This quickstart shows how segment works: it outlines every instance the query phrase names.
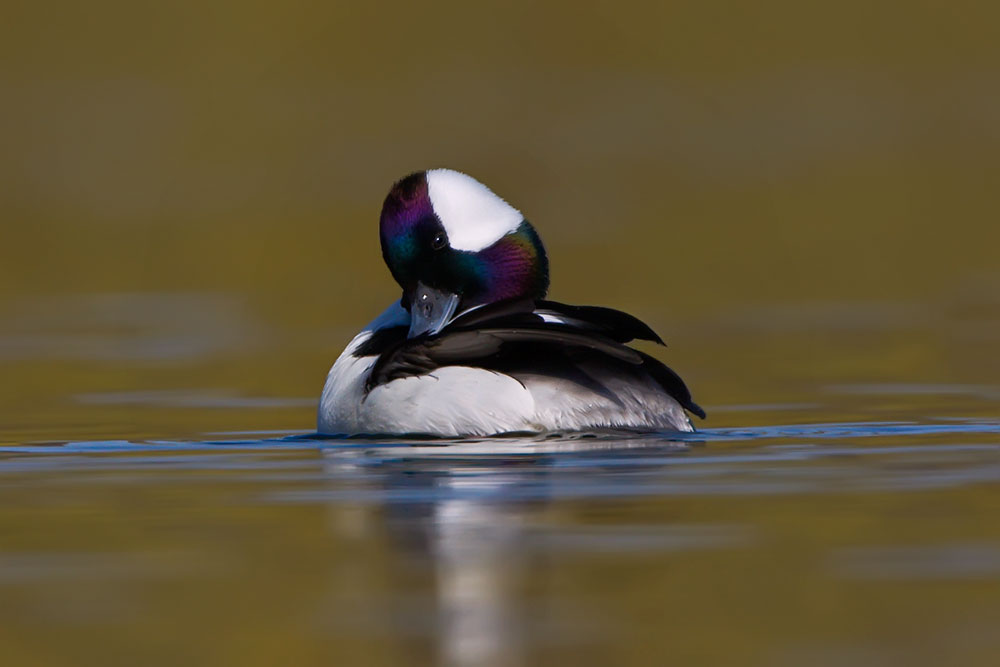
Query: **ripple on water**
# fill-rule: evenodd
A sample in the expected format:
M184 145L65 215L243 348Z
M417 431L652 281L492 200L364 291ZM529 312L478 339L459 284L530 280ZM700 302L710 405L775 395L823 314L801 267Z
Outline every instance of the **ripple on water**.
M391 503L428 502L450 497L475 498L589 498L691 495L768 495L923 490L1000 481L1000 444L992 435L1000 433L1000 422L974 420L960 423L856 422L705 430L696 433L665 436L597 434L591 436L433 440L344 439L297 435L280 438L243 438L218 441L91 441L0 447L0 475L37 471L57 472L81 468L113 472L140 471L253 471L255 481L298 478L300 485L261 493L258 501L270 503L353 502ZM398 483L359 487L335 481L383 476L401 469L411 472L448 470L451 483L426 486ZM294 451L321 453L324 479L309 484L309 475L294 477L302 462L287 456ZM931 437L953 436L951 443L924 442ZM879 440L892 438L894 444L880 444Z

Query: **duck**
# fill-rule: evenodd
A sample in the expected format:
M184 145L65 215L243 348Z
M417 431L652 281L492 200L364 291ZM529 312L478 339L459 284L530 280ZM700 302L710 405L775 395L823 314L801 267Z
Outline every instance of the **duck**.
M705 419L705 411L695 403L681 376L652 356L627 344L636 340L665 344L647 324L627 313L607 307L570 305L545 299L549 288L549 260L538 233L519 211L472 176L443 167L412 173L394 184L383 202L379 224L382 258L403 294L351 340L329 371L319 402L317 424L319 434L348 436L377 435L455 438L512 434L553 434L591 432L693 432L689 413Z

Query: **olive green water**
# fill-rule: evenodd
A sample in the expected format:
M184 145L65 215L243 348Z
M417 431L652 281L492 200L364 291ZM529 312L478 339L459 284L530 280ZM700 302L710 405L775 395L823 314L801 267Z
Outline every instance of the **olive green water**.
M992 665L1000 648L1000 115L998 11L985 3L710 4L334 5L226 3L21 5L7 10L0 49L0 661L5 665L211 664L519 664ZM315 405L327 369L351 335L398 294L380 260L375 222L386 188L407 171L443 165L468 171L522 209L550 250L553 299L620 307L648 320L671 346L654 352L683 374L709 415L695 438L504 440L453 443L311 440Z

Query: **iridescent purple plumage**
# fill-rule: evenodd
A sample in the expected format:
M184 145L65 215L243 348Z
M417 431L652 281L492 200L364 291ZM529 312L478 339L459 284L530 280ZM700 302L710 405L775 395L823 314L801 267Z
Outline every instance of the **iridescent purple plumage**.
M477 261L483 273L484 292L477 297L475 305L507 299L528 297L535 298L543 298L548 288L548 262L544 248L530 223L524 222L515 233L506 236L489 248L477 253Z
M422 171L411 175L397 182L386 197L380 217L380 233L383 243L403 237L410 228L421 220L435 216L428 192L427 181Z

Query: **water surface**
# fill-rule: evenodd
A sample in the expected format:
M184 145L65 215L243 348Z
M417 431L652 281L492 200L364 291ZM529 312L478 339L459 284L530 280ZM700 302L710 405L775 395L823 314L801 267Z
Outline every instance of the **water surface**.
M234 433L198 440L102 440L9 444L0 449L0 590L0 640L20 661L65 664L216 662L313 664L346 658L372 664L427 661L460 664L659 662L655 657L731 664L932 664L959 656L963 664L988 664L1000 642L1000 521L1000 420L973 418L791 424L705 430L681 437L612 435L435 441L317 439L306 434ZM735 412L779 413L782 406L731 406Z

